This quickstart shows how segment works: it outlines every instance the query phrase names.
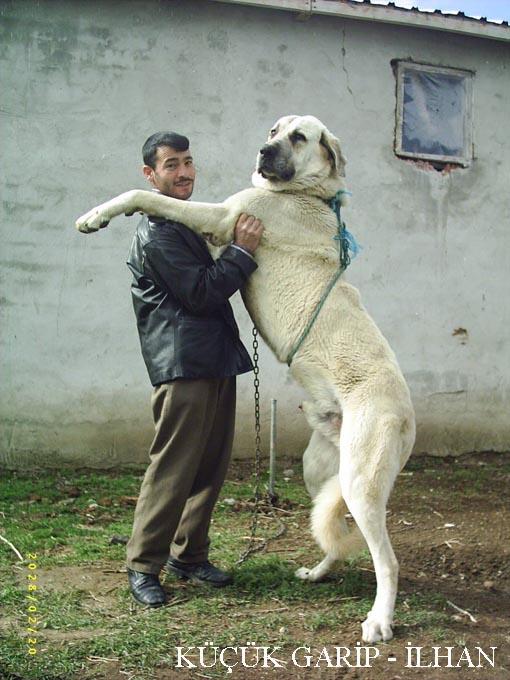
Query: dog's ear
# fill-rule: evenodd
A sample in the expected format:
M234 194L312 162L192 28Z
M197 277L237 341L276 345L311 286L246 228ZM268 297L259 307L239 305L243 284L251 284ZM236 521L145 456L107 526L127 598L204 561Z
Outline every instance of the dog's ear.
M345 177L345 170L346 160L341 151L339 140L335 137L326 129L324 129L321 136L320 143L327 151L332 167L332 171L336 171L341 177Z

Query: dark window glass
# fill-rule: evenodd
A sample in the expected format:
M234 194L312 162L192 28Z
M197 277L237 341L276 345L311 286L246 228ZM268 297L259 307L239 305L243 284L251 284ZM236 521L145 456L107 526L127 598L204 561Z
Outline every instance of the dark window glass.
M402 151L410 153L443 156L462 157L466 152L465 127L466 103L466 86L465 77L406 69L403 78L403 94Z

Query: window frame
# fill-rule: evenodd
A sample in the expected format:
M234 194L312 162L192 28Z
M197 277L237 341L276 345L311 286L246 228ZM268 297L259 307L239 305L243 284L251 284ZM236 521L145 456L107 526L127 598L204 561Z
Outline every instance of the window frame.
M403 60L397 60L396 87L397 86L395 152L397 156L417 160L424 160L441 163L455 163L465 167L469 166L473 159L473 84L474 72L466 69L443 67ZM460 76L465 80L466 102L463 124L464 144L463 155L459 156L444 155L410 152L402 148L404 105L404 74L406 70L414 70L434 74Z

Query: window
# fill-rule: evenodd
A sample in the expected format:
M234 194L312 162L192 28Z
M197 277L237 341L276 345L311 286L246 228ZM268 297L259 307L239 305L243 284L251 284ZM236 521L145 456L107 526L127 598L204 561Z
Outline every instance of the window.
M395 153L400 156L446 163L457 163L467 167L472 159L472 72L458 69L436 67L402 61L397 61L397 117Z

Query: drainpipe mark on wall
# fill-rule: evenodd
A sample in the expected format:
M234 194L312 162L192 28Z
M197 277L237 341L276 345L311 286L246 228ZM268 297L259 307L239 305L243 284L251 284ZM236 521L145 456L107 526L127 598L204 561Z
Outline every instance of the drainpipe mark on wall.
M437 264L437 275L442 278L446 271L448 251L447 248L447 232L448 220L449 194L451 186L451 178L449 174L435 173L426 174L429 180L431 197L436 208L436 231L438 239L438 251L436 260Z

